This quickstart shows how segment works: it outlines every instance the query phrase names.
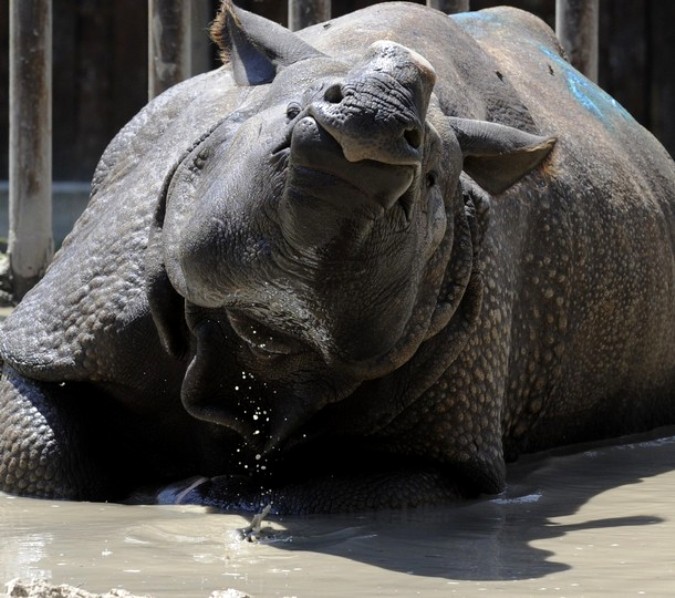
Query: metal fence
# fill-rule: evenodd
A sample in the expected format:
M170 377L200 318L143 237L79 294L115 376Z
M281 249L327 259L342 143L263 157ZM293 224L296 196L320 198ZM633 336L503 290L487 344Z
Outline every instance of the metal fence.
M51 110L52 94L51 68L52 60L52 0L10 0L10 123L8 272L3 276L10 281L13 298L20 299L42 276L53 254L52 225L52 158L51 154L52 114ZM149 50L148 54L149 96L153 97L190 75L192 41L190 12L196 4L191 0L149 0L148 11ZM563 44L576 67L593 79L597 76L598 0L556 0L556 29ZM288 0L289 27L297 29L331 18L331 0ZM427 0L428 5L448 13L470 10L469 0Z

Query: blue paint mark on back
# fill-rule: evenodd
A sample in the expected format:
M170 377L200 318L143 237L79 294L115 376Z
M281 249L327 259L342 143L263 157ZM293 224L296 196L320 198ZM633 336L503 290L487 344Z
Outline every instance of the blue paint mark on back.
M467 12L463 12L450 15L452 19L470 27L472 24L477 22L490 23L499 25L503 23L502 19L490 11L471 11Z
M521 40L524 46L528 45L535 48L553 62L564 77L570 92L576 102L606 126L612 127L618 119L633 121L632 117L617 101L595 84L585 77L563 58L559 54L553 47L526 38ZM488 10L454 14L450 17L457 22L461 27L476 39L480 40L495 34L505 27L505 22L503 17Z
M605 124L611 125L611 120L616 117L633 120L631 116L617 101L595 84L586 78L559 55L548 47L539 44L538 49L549 58L555 62L557 67L563 72L570 92L579 104Z

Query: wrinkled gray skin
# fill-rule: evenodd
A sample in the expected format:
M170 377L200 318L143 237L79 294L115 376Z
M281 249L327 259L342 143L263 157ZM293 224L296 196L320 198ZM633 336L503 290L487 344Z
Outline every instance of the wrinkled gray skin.
M505 462L521 452L674 424L675 326L673 235L674 166L664 149L614 101L566 64L551 31L533 16L507 7L449 18L419 5L388 2L295 34L226 4L213 30L230 62L218 70L187 81L153 101L111 142L96 172L91 202L44 278L5 323L1 337L4 371L0 388L0 488L29 496L117 500L143 485L155 488L198 475L206 479L167 486L159 497L247 510L271 501L276 512L332 511L431 503L503 489Z

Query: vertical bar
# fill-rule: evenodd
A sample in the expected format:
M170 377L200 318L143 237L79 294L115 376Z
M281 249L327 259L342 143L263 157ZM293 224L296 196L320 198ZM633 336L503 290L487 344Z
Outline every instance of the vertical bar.
M437 9L447 14L453 14L461 12L465 12L470 11L469 0L427 0L427 6Z
M177 83L189 77L191 70L191 35L190 0L149 0L148 27L149 61L148 94L151 99Z
M331 17L331 0L289 0L288 9L288 21L290 30L295 31L317 23L329 20Z
M599 0L556 0L556 33L563 47L567 53L573 66L591 80L597 82L598 74L598 44Z
M8 249L11 279L14 298L19 300L42 276L53 255L51 190L52 168L51 136L52 132L52 0L10 0L10 90L9 228Z

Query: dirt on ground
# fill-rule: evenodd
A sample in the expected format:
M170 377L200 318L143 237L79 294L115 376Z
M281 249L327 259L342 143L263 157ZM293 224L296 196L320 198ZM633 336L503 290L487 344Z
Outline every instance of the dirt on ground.
M64 584L56 586L42 580L37 580L26 582L16 579L6 584L7 590L6 598L153 598L144 594L143 596L132 594L122 589L113 589L104 594L94 594L80 588ZM208 598L250 598L247 594L233 589L212 592Z

